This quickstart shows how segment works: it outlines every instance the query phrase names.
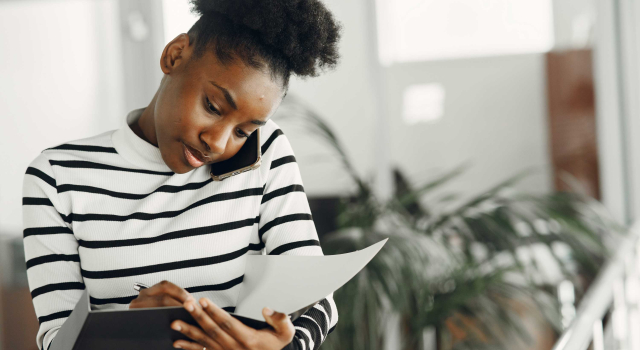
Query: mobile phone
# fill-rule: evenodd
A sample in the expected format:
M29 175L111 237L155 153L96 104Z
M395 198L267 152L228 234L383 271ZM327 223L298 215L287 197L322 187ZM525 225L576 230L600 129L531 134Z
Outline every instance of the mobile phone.
M261 155L260 130L259 128L249 136L239 151L232 157L224 161L211 164L210 169L210 176L215 181L221 181L231 176L239 174L248 171L256 169L261 165Z

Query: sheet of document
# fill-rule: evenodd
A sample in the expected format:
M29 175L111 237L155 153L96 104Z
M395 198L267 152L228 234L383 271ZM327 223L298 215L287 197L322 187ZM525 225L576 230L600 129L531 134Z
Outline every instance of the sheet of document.
M388 239L385 239L364 249L350 253L324 256L284 256L256 255L248 256L243 283L234 314L258 320L265 321L262 315L262 308L267 306L278 312L289 314L309 305L321 300L342 286L352 278L377 254Z

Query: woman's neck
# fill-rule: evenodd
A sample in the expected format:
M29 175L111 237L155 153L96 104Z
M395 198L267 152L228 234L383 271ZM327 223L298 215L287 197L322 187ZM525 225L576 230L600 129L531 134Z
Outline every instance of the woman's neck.
M142 139L151 144L158 147L157 142L157 138L155 134L154 117L153 108L156 102L157 92L156 94L148 106L146 107L137 121L130 125L130 127L134 133Z

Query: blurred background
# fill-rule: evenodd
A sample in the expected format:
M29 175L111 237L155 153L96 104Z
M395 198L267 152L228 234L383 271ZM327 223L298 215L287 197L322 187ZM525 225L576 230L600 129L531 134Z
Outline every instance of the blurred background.
M343 26L338 69L308 80L292 79L288 96L274 118L292 142L325 255L360 249L383 237L393 237L388 254L382 256L335 294L341 319L322 349L552 349L640 349L636 244L634 224L640 213L640 73L638 62L640 4L630 0L324 0ZM38 327L27 284L22 243L21 182L27 166L44 148L115 129L128 111L148 105L162 77L158 59L165 45L196 22L187 0L0 0L0 165L0 350L36 349L35 336Z

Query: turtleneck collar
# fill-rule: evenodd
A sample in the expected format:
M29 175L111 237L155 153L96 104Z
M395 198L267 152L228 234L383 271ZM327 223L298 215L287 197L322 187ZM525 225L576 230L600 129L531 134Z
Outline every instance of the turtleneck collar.
M113 143L116 150L121 156L131 163L143 169L165 172L173 172L163 160L159 148L147 142L134 133L130 126L138 120L145 108L139 108L129 112L126 117L121 119L120 128L113 133L112 138Z

